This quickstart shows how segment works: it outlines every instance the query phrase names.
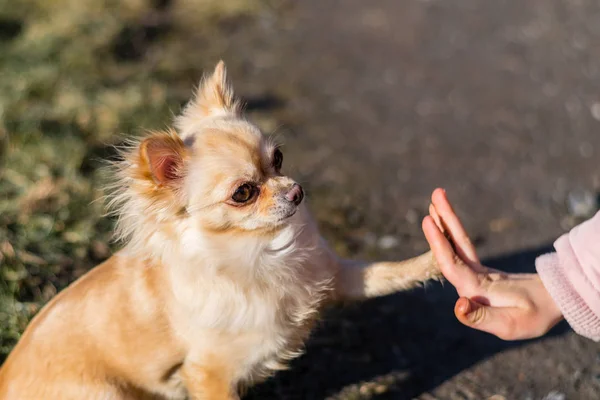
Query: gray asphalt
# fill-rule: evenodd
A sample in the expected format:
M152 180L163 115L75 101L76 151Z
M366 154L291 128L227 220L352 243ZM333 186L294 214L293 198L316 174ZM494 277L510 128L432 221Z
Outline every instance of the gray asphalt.
M488 264L511 271L533 271L535 256L551 249L553 241L576 222L565 206L569 195L583 191L595 194L600 190L600 3L584 0L479 1L475 0L339 1L305 0L262 15L256 22L230 27L225 54L235 83L248 102L251 116L267 130L275 131L285 144L285 167L305 185L310 203L326 236L341 253L355 257L394 259L412 256L428 248L419 228L432 188L445 187ZM451 314L456 294L449 285L432 284L427 288L329 312L305 353L290 369L251 391L247 398L319 399L323 398L456 399L600 399L600 346L575 334L564 324L543 339L511 344L460 326Z

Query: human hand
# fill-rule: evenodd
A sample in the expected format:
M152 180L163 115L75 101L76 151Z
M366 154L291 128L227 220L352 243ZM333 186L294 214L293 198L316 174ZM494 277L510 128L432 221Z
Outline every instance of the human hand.
M542 336L562 319L562 315L558 307L551 297L537 274L509 274L483 266L480 262L473 245L449 202L443 189L436 189L433 193L429 216L425 217L422 227L443 275L456 289L460 297L455 304L454 312L458 320L467 326L493 334L504 340L526 339ZM453 242L454 248L448 240L446 236Z

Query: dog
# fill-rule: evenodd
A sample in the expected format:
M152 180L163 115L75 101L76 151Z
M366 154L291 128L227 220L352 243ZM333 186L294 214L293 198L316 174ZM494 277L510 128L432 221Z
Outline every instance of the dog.
M339 259L327 245L305 205L303 187L282 172L283 152L253 124L247 121L228 81L222 61L200 85L194 96L174 122L174 129L149 133L122 149L120 159L114 165L116 180L107 205L117 214L116 234L125 243L122 249L63 290L35 316L0 370L0 400L83 399L97 400L154 399L239 399L240 390L268 377L298 355L322 309L333 302L376 297L411 288L441 276L431 252L403 262L362 262Z

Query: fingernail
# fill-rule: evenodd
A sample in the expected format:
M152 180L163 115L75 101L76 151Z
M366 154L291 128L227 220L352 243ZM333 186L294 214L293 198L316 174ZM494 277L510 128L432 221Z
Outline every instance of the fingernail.
M471 311L470 301L467 299L464 298L460 300L459 299L460 303L458 307L460 313L466 315Z

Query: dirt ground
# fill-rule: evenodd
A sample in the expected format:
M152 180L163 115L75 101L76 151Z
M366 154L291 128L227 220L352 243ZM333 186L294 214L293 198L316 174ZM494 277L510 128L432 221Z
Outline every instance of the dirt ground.
M267 12L255 23L232 29L227 57L234 81L248 101L252 115L265 129L276 131L285 144L286 164L308 189L310 203L328 238L341 253L355 257L394 259L414 255L427 248L419 227L433 187L445 187L488 264L511 271L533 271L535 256L550 250L554 240L576 222L565 204L582 191L597 194L600 184L598 157L600 150L600 5L584 0L482 1L338 1L305 0L288 7L281 17ZM246 399L272 398L303 399L339 398L344 399L567 399L580 400L600 398L600 347L562 325L544 339L510 344L460 326L451 314L456 295L451 287L432 284L428 288L331 311L309 344L306 355L293 363L292 368L251 391Z

